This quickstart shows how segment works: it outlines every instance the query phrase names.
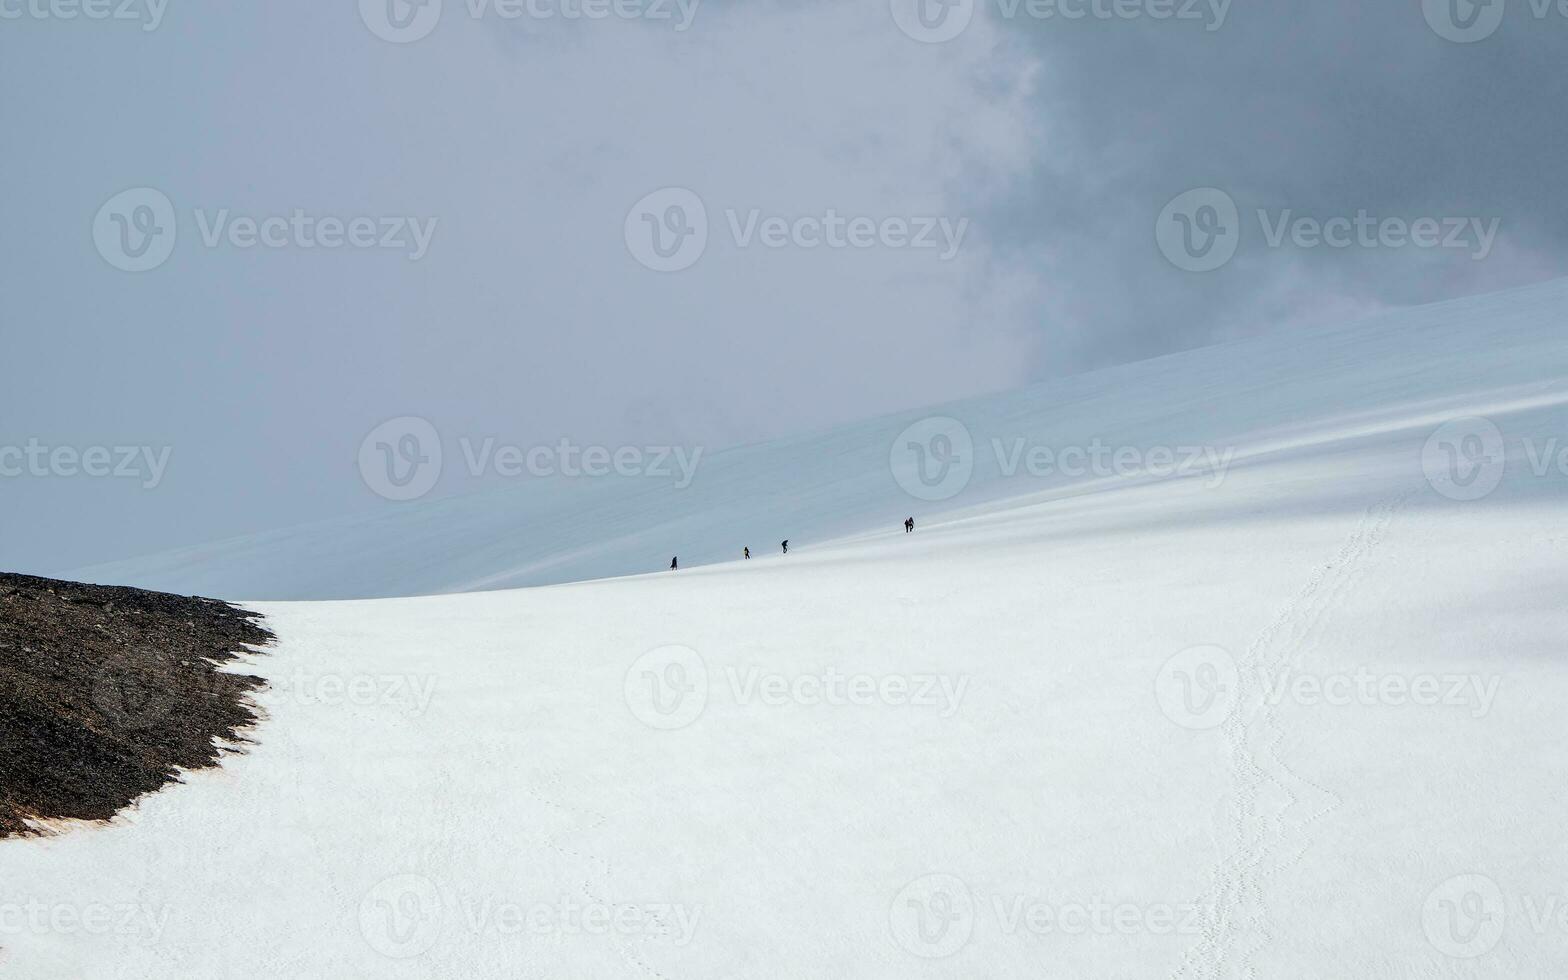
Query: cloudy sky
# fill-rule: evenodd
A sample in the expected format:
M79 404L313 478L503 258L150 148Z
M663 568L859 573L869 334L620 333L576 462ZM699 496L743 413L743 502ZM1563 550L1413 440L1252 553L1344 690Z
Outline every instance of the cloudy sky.
M1538 0L1360 2L1279 0L743 0L424 0L284 0L239 5L155 0L0 0L0 124L5 202L0 248L0 568L45 572L294 523L397 506L368 488L356 460L368 433L392 417L426 418L443 437L518 445L723 447L1029 383L1189 347L1563 276L1568 225L1568 18ZM469 492L485 483L449 466L435 495Z

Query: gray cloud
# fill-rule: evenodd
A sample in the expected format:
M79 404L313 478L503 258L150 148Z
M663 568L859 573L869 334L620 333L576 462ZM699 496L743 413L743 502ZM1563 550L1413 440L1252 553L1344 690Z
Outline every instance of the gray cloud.
M1038 377L1399 305L1422 303L1564 275L1568 208L1561 177L1568 155L1567 17L1536 18L1527 0L1513 0L1497 33L1478 44L1453 44L1430 28L1419 3L1301 3L1236 0L1218 31L1186 21L995 18L1001 0L982 0L1014 45L1040 62L1033 101L1039 170L992 215L991 232L1008 246L1010 260L1041 272ZM1255 210L1325 218L1365 211L1376 217L1476 217L1499 222L1498 245L1483 262L1449 249L1267 248ZM1244 236L1233 262L1202 276L1174 268L1155 247L1151 229L1165 204L1182 191L1206 185L1224 189L1239 204Z

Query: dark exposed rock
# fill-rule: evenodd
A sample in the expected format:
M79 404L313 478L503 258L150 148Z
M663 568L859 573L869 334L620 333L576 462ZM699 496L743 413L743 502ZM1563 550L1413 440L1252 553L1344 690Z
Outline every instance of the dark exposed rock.
M185 597L128 588L95 586L0 573L0 837L38 833L37 823L60 819L106 820L141 796L179 779L179 771L217 766L224 753L238 750L258 715L248 696L263 683L256 677L221 672L218 667L273 638L255 614L213 599Z

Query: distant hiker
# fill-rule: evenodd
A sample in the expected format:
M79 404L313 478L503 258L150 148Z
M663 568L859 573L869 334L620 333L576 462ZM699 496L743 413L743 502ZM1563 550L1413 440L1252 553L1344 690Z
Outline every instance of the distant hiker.
M748 561L750 557L749 547L750 546L743 548L743 558Z
M676 557L672 557L672 561L670 567L671 570L674 570L678 568L678 556Z
M782 550L784 554L788 554L788 549L789 543L787 539L781 543Z
M904 528L907 533L911 533L914 528L914 521L912 517L908 517L904 523Z

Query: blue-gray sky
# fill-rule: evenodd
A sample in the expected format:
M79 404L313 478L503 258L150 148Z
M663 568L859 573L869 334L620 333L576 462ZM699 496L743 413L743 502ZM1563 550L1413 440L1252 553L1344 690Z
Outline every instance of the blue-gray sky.
M602 19L567 17L581 2L446 0L438 13L396 0L279 0L261 5L119 0L100 8L135 19L86 17L91 1L0 0L0 172L6 198L0 240L0 462L0 567L47 572L299 522L396 506L367 487L355 459L370 430L397 415L429 419L443 436L521 445L724 447L1214 342L1564 275L1568 169L1568 18L1527 1L1409 0L1392 4L1158 0L997 0L744 3L602 0ZM1219 189L1238 207L1236 257L1212 272L1190 272L1162 253L1155 231L1168 202L1194 187ZM1395 246L1268 244L1279 220L1351 218L1431 219L1456 228L1455 248ZM646 268L636 203L664 188L683 188L706 209L707 247L677 272ZM157 209L99 213L106 201L141 187L166 196L178 231L166 261L145 272L121 271L102 250L137 241ZM4 448L117 452L119 446L150 449L127 478L85 476L71 454L32 467ZM387 247L303 247L361 216L394 228ZM273 218L278 247L246 246L245 218ZM694 218L688 198L664 195L646 218ZM435 496L490 485L449 466ZM866 247L803 247L826 237L848 242L856 218Z

